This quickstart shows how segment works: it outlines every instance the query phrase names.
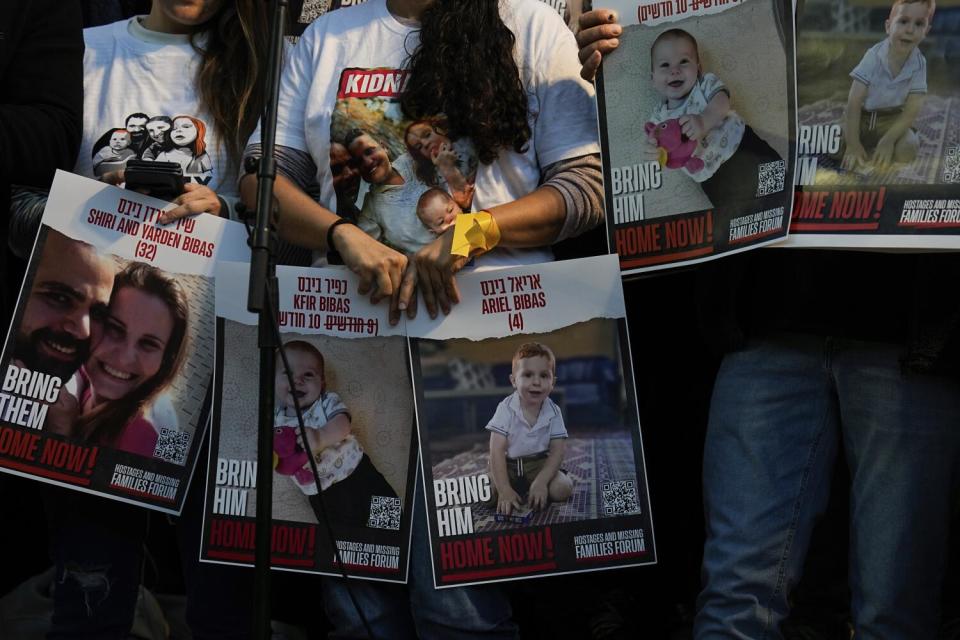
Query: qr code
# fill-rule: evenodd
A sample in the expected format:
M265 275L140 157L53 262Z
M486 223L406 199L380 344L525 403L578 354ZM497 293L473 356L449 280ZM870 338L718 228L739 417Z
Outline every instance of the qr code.
M304 0L301 13L298 20L299 24L310 24L320 16L329 10L329 0Z
M373 528L392 530L399 530L400 526L400 520L402 511L400 498L393 497L371 496L369 516L367 526Z
M606 481L602 483L602 499L604 515L609 516L636 514L640 512L635 480L626 480L624 481Z
M960 182L960 146L953 146L946 151L944 158L943 183L955 183Z
M765 163L758 166L758 185L756 197L761 197L783 191L785 184L785 172L786 164L782 159L777 161Z
M190 443L190 435L186 432L175 429L167 428L161 428L157 443L153 454L155 458L181 465L185 463Z

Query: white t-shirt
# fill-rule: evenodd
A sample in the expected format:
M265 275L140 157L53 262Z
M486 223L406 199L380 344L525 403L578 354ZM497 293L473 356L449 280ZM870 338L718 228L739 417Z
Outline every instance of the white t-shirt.
M389 148L391 160L408 151L404 142L405 124L395 100L403 81L402 66L418 43L416 29L399 21L388 11L385 0L370 0L361 5L324 14L309 26L292 51L282 78L278 116L277 144L308 152L318 167L317 181L321 188L320 202L329 209L336 210L336 199L329 169L330 137L342 142L351 125L379 138ZM482 210L516 200L537 188L542 168L561 160L599 152L593 86L581 79L575 38L552 8L535 0L502 0L501 17L516 36L517 61L522 83L530 95L532 137L524 154L504 149L492 164L478 166L473 210ZM549 248L526 250L498 249L477 259L480 265L531 263L552 260ZM416 220L415 210L397 213ZM351 112L344 107L348 103L363 112ZM258 131L250 143L260 142Z
M519 393L515 391L498 405L494 415L485 429L507 437L507 457L514 458L538 454L548 451L551 439L568 438L562 414L559 408L549 397L544 399L535 424L530 425L523 412L520 402Z
M720 166L736 152L743 137L745 124L741 117L731 109L720 125L710 130L700 142L693 155L704 161L704 167L699 171L691 172L685 166L681 170L698 182L703 182L713 176ZM721 91L729 93L725 85L714 73L704 73L697 81L682 104L674 108L669 108L666 101L661 102L655 109L650 120L655 124L690 114L701 115L711 100Z
M200 105L194 84L199 58L186 35L158 33L144 29L135 18L85 30L83 139L74 173L89 177L101 176L105 171L123 168L130 157L177 162L191 181L209 186L220 195L229 198L237 193L235 176L224 176L226 159L213 130L211 117ZM117 128L130 131L132 155L117 162L101 162L103 142L108 146L111 135ZM96 155L98 167L93 166Z
M885 39L869 49L849 76L868 86L863 109L870 111L903 107L910 94L927 94L926 65L925 59L917 47L913 49L895 79L888 66L889 39Z

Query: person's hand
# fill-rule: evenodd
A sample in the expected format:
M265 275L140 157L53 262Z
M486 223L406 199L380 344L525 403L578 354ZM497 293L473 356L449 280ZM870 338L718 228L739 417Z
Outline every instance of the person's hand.
M690 114L679 117L678 121L681 127L681 132L690 139L698 141L702 140L707 132L702 115L697 114Z
M539 475L531 484L529 489L528 500L532 509L537 510L543 509L547 506L548 498L548 488L546 483L541 481Z
M75 434L76 424L81 412L81 407L78 398L67 390L65 386L61 386L58 398L53 404L49 405L44 423L44 431L72 438Z
M358 292L361 296L370 293L371 303L376 304L385 298L391 298L391 309L395 309L400 292L400 286L407 264L407 257L372 238L358 227L351 224L340 224L333 231L333 247L327 247L328 250L337 250L348 268L360 277Z
M618 17L617 12L607 9L595 9L581 15L579 19L580 30L576 36L579 48L579 58L582 64L581 75L587 81L593 80L600 65L603 56L608 54L619 46L618 38L622 33L622 28L618 23Z
M436 168L448 170L456 167L457 160L457 156L452 146L449 142L442 142L436 152L431 159Z
M209 187L195 183L186 183L184 187L184 191L172 202L178 206L161 214L158 219L159 224L167 224L183 217L204 213L209 213L216 216L221 215L221 201L215 192Z
M514 509L519 509L523 506L519 495L512 487L508 486L501 491L498 488L498 496L497 513L504 515L510 515Z
M882 168L888 167L893 162L895 151L895 141L884 136L880 139L874 152L872 159L875 164Z
M125 171L122 169L119 170L106 172L99 177L99 181L116 186L122 185L125 181Z
M650 162L659 161L660 152L659 151L659 145L657 140L653 135L648 135L645 139L645 143L641 153L642 153L643 160Z
M431 319L436 317L438 308L445 314L449 314L452 304L459 303L460 296L454 275L468 262L469 258L450 254L455 228L451 227L432 242L419 250L412 258L412 265L405 273L400 291L398 309L407 311L417 283L424 302Z
M866 152L862 145L848 141L841 165L844 170L854 170L862 165L866 165L868 161Z

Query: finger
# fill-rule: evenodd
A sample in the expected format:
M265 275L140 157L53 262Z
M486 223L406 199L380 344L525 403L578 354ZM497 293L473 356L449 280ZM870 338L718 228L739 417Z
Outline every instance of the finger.
M434 289L434 293L437 303L444 315L449 314L451 307L450 301L447 294L446 275L436 268L430 268L431 273L430 278L431 285Z
M366 295L370 290L372 286L372 281L371 274L367 271L358 274L360 277L360 281L358 285L358 295Z
M585 80L589 82L593 81L599 68L602 58L601 54L597 51L594 51L587 59L583 61L581 72L581 77Z
M418 298L417 291L418 290L414 289L408 303L407 309L406 310L408 319L414 319L417 313L418 309Z
M386 297L392 296L394 290L393 283L387 265L380 264L375 273L376 287L371 296L371 303L376 304Z
M455 274L450 273L448 276L446 282L446 291L448 296L452 303L457 304L460 302L461 298Z
M409 310L412 298L415 305L415 299L417 279L417 269L413 266L408 266L404 273L400 289L398 301L398 310Z
M437 314L437 309L436 288L431 279L432 269L422 261L418 261L417 265L418 273L419 287L429 314L431 318L436 318Z
M578 20L581 31L595 27L599 25L612 24L618 22L618 15L616 11L604 9L600 8L585 12L580 15Z

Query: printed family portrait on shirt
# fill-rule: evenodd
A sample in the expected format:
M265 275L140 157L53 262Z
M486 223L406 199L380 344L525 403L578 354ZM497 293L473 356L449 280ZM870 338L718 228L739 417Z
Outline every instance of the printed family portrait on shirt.
M458 213L472 211L478 161L469 139L452 137L443 115L413 121L403 115L397 96L406 76L404 71L389 69L347 69L342 72L339 93L331 122L330 167L339 215L357 223L369 235L406 254L414 253L453 226Z

